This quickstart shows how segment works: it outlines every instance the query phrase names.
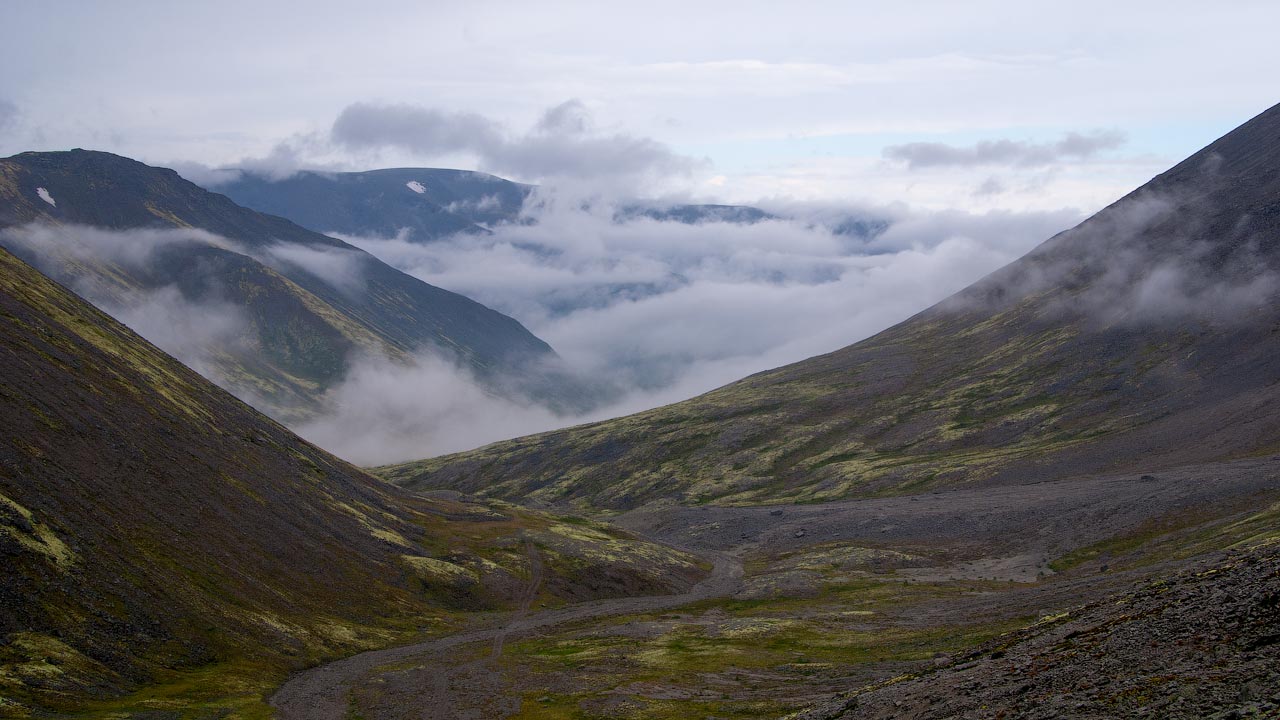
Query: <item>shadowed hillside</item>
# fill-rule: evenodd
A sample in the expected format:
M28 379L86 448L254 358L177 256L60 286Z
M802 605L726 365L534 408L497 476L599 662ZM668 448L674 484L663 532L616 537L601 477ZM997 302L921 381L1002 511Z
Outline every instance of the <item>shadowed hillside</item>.
M1274 300L1280 269L1280 116L1279 107L1270 109L1088 220L943 303L862 342L836 352L757 375L683 403L610 421L498 443L476 451L383 469L384 476L412 488L448 487L500 497L618 511L663 498L685 503L804 502L910 492L959 484L1031 482L1095 472L1166 466L1247 456L1275 449L1280 426L1276 380L1280 378L1280 313Z
M465 610L508 607L533 592L545 602L686 590L702 573L692 558L615 532L556 521L548 516L503 506L409 497L301 440L216 387L6 252L0 251L0 557L0 715L20 712L21 706L72 708L160 682L171 690L135 698L130 708L177 707L230 694L250 703L291 668L452 625Z
M434 168L396 168L359 172L337 173L300 172L290 177L276 180L245 172L234 181L213 188L246 207L286 218L318 232L391 237L408 230L408 240L424 242L456 233L485 233L487 225L515 220L533 187L482 173Z

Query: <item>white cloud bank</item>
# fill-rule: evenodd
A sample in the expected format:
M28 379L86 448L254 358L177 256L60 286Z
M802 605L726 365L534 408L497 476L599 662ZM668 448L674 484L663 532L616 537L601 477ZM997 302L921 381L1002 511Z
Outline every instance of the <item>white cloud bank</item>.
M1036 143L1003 139L981 141L971 146L957 146L936 142L916 142L886 147L882 153L887 159L904 162L911 169L931 167L955 166L962 167L1000 165L1019 167L1041 167L1065 160L1090 158L1101 152L1119 147L1125 143L1124 134L1113 130L1083 134L1075 132L1068 133L1060 140L1050 143Z
M621 391L618 401L583 416L556 416L542 409L499 400L478 389L465 375L433 359L408 368L373 361L362 364L336 393L336 415L299 429L305 436L359 463L386 463L460 450L508 437L631 412L687 398L754 373L848 345L910 316L1010 261L1080 218L1075 211L1029 214L914 213L897 207L869 210L778 206L770 209L794 218L748 224L708 223L692 225L641 218L619 224L606 204L587 210L554 195L537 204L533 224L499 226L492 236L462 235L427 245L400 238L344 238L427 282L466 294L515 317L551 344L572 367ZM892 217L889 229L872 239L834 235L828 227L850 215Z

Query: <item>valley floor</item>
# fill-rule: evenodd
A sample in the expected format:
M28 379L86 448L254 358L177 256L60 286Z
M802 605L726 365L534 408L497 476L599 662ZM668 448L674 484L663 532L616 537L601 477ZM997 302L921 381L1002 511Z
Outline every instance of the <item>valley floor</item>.
M1232 546L1250 546L1280 534L1280 457L1182 468L1133 476L1111 476L803 506L725 507L649 507L613 519L622 528L701 554L716 563L712 576L684 595L601 601L517 614L501 624L419 644L367 653L296 675L271 698L281 718L601 718L776 717L817 705L830 718L850 708L847 692L971 663L972 648L1071 621L1086 603L1142 590ZM881 692L880 716L893 717L903 699ZM1280 594L1280 580L1273 574L1254 583ZM1280 689L1257 686L1241 697L1267 697ZM1002 672L994 668L985 678L994 689ZM978 703L964 712L986 718ZM1260 562L1275 564L1274 550Z
M654 612L731 595L742 587L742 564L733 557L718 554L712 573L685 594L599 600L531 613L526 608L493 627L473 630L421 643L365 653L314 668L292 678L270 700L282 720L340 720L348 715L349 693L358 692L367 683L386 685L388 671L411 675L406 692L402 700L425 717L442 717L443 706L477 701L486 705L486 713L478 717L499 717L503 714L492 714L493 705L509 705L500 687L493 687L485 680L495 677L491 664L503 658L505 640L566 624L586 622L617 615ZM428 672L415 672L444 657L467 660L442 667L431 666ZM453 678L480 678L478 683L453 688ZM537 574L528 597L536 595Z

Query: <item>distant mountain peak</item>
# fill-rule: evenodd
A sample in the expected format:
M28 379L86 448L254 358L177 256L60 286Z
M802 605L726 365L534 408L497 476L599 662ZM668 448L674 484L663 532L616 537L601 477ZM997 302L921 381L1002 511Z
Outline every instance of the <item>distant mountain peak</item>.
M284 179L272 179L244 171L237 179L214 188L242 205L264 212L288 218L314 231L354 236L392 237L406 233L410 241L426 242L459 233L485 235L491 225L516 220L533 188L479 172L430 168L391 168L360 172L325 172L302 171Z

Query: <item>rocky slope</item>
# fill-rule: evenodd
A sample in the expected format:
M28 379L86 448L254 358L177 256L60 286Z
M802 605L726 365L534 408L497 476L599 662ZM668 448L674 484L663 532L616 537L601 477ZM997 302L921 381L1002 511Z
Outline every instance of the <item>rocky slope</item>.
M1116 717L1205 718L1266 718L1280 714L1280 543L1272 543L1238 551L1214 563L1139 587L1131 592L1045 619L1029 628L996 639L957 657L939 657L936 671L906 674L862 689L794 716L796 720L919 718L1093 718Z
M76 709L157 684L167 687L113 707L129 709L203 707L228 712L219 692L251 704L291 669L456 623L462 611L504 608L529 599L532 568L545 577L534 587L543 602L687 590L705 571L686 555L618 533L504 506L411 497L304 442L205 380L7 252L0 250L0 573L0 715L24 716L32 709Z
M615 420L508 441L472 452L381 469L382 475L411 488L447 487L530 502L619 511L663 499L683 504L817 501L912 492L959 484L1032 482L1096 472L1140 470L1248 456L1273 450L1280 435L1280 305L1274 302L1280 273L1280 107L1270 109L1076 227L952 298L884 332L842 350L754 376L689 401Z
M552 399L563 389L549 373L557 361L552 350L513 319L462 296L422 282L345 243L304 229L286 220L240 207L224 196L205 191L172 172L106 153L78 151L24 154L0 160L0 243L97 303L125 313L164 311L179 301L194 309L194 329L173 339L175 349L200 343L215 316L234 316L247 327L229 330L233 338L209 342L202 360L221 383L286 420L313 414L323 401L324 392L343 377L357 358L366 355L402 361L419 352L458 362L505 393ZM207 313L210 323L201 322L200 307L216 307Z

